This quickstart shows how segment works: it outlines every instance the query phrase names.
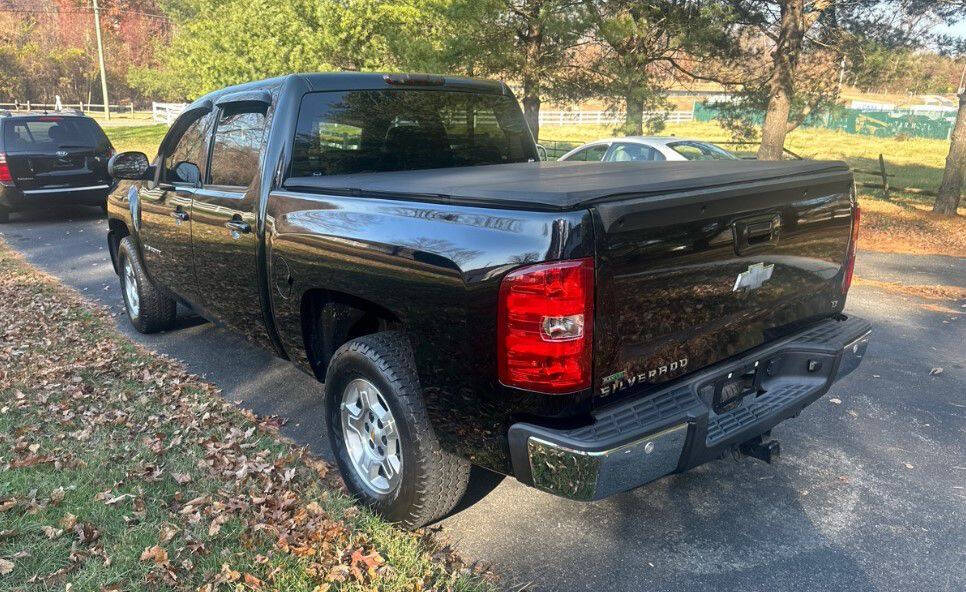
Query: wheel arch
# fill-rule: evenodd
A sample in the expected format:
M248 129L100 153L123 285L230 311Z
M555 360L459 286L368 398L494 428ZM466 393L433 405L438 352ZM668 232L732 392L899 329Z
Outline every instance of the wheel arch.
M130 234L127 224L123 221L116 218L110 218L108 221L109 232L107 238L108 246L113 268L116 274L120 273L118 265L118 251L121 240Z
M303 343L313 374L320 380L324 379L328 364L336 350L351 339L383 331L398 329L403 325L399 316L379 304L353 295L320 288L314 288L303 292L300 303L300 312Z

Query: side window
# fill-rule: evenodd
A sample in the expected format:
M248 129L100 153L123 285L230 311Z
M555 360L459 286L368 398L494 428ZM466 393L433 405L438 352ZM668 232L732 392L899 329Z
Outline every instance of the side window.
M164 159L164 165L162 171L162 180L173 184L182 183L196 184L200 182L200 171L205 158L205 141L210 127L211 115L206 115L196 120L186 128L174 148Z
M251 184L259 165L258 159L265 127L265 110L264 106L254 107L247 105L231 105L223 108L220 112L214 138L208 176L210 185L237 187L247 187Z
M609 144L596 144L583 149L577 152L567 159L569 160L582 161L601 161L609 148Z
M652 147L640 144L621 143L614 145L613 149L607 154L607 162L647 161L662 161L666 159L656 150Z

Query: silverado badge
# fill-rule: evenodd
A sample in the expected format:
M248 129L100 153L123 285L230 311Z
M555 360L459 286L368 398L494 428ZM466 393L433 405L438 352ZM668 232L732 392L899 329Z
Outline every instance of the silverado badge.
M774 264L765 266L763 262L750 265L746 271L738 274L733 289L735 292L747 287L750 290L759 288L767 281L771 278L774 268Z

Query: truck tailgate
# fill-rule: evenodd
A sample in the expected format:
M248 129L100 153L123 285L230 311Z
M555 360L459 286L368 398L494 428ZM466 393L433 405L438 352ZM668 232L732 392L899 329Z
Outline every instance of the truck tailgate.
M783 336L813 321L839 313L845 301L841 289L850 236L853 205L851 174L844 167L837 170L807 171L787 177L597 203L593 207L599 226L597 233L598 256L595 330L594 395L601 404L635 394Z

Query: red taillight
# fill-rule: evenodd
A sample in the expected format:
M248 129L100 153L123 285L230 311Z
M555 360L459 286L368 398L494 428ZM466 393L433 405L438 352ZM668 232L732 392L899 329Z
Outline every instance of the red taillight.
M564 394L590 387L594 300L594 264L591 258L533 265L515 270L505 275L500 288L498 315L498 371L500 382L505 385L543 393Z
M857 244L861 215L861 209L857 204L854 209L850 241L847 256L845 271L842 284L842 295L847 294L853 278Z
M12 183L13 179L12 178L6 158L6 156L4 153L0 153L0 183Z

